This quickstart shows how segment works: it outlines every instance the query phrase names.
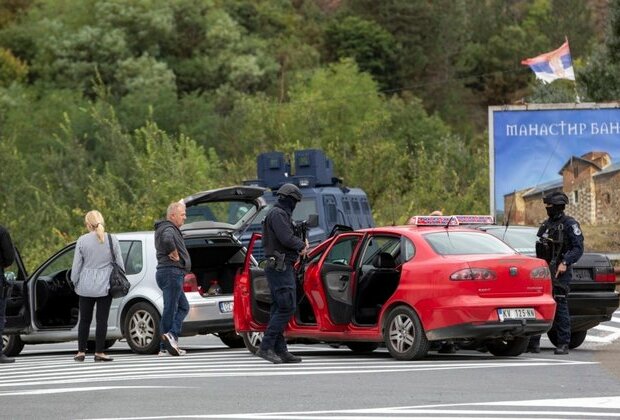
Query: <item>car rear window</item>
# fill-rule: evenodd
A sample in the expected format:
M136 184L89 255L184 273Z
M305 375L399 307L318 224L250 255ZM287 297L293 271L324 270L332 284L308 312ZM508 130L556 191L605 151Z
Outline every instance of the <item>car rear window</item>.
M512 229L489 229L487 232L507 243L521 253L535 253L535 244L539 238L536 235L538 229Z
M424 235L424 238L430 245L437 254L444 255L492 254L515 254L516 251L497 238L489 234L473 232L451 232L448 229L444 232L433 232Z
M220 201L216 202L211 202L199 203L191 206L186 209L187 218L186 223L191 223L205 221L209 221L229 224L234 225L238 223L249 211L253 209L254 205L250 203L242 201Z

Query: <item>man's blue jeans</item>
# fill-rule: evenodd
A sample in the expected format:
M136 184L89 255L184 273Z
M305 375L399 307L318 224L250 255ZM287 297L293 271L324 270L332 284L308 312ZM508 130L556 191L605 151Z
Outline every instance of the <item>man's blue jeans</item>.
M182 324L189 311L189 304L183 290L183 284L185 272L181 269L176 267L163 267L156 270L156 280L158 287L162 290L164 306L160 324L160 334L170 332L177 340L181 332ZM164 346L162 342L159 349L164 350Z

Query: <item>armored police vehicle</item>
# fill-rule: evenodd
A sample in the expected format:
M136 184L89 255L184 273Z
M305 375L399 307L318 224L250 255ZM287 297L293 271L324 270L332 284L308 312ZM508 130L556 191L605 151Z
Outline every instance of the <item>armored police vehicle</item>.
M336 226L347 226L354 229L375 227L367 195L362 189L345 187L340 179L333 176L333 163L321 150L313 149L294 151L294 172L283 152L271 152L261 153L257 158L257 179L244 181L245 185L264 187L271 189L262 196L268 205L255 217L253 222L240 239L246 246L249 241L252 233L261 231L261 224L268 210L277 200L275 193L284 183L292 183L299 187L303 195L302 201L296 205L293 215L293 221L307 221L311 215L318 215L318 226L308 228L307 237L312 248L327 238ZM252 255L259 261L263 259L262 247L256 246Z

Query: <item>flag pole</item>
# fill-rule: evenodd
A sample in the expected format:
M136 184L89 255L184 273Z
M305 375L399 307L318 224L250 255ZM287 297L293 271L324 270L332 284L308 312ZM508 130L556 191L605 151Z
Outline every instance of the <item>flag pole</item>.
M573 80L574 84L575 100L575 101L577 104L581 103L581 101L578 93L576 77L575 75ZM570 56L571 66L573 69L573 76L574 74L574 67L572 59L572 53ZM566 35L565 36L565 40L566 44L569 46L569 50L570 52L570 48L568 39Z

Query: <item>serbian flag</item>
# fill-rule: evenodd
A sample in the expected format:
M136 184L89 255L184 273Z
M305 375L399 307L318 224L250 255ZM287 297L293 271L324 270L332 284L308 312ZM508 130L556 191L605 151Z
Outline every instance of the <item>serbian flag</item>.
M540 79L546 84L558 79L562 79L575 80L574 71L568 41L567 39L564 44L556 50L542 54L536 57L523 60L520 64L528 65L535 74L536 78Z

